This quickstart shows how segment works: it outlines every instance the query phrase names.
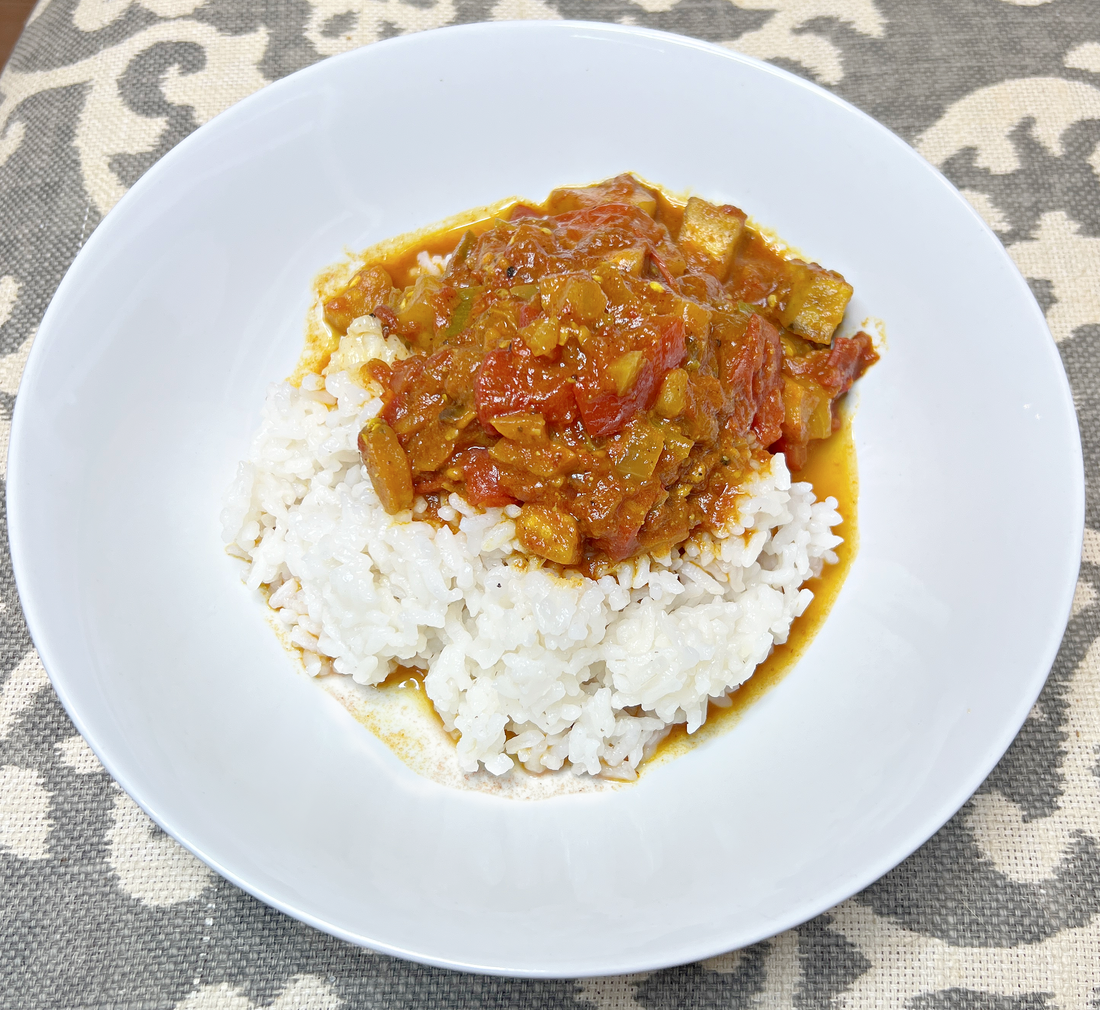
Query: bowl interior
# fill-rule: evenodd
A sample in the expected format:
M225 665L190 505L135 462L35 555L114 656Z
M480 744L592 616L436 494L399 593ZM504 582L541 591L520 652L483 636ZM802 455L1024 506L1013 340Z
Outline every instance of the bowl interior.
M515 974L572 976L653 969L748 944L802 921L853 893L906 856L958 808L1007 747L1042 685L1064 628L1079 557L1084 488L1077 428L1066 381L1039 309L995 237L941 177L886 129L803 80L712 46L645 31L587 24L522 23L468 26L393 40L330 60L269 87L205 126L158 163L100 226L65 279L42 325L19 394L9 460L10 533L18 583L32 634L64 704L111 772L162 826L227 877L288 912L352 941L437 964ZM541 199L555 185L591 181L629 169L665 186L736 204L856 285L850 317L886 320L888 349L859 389L860 552L831 616L798 667L732 730L614 793L525 803L446 789L414 774L293 666L220 547L220 500L257 424L266 385L289 373L300 349L312 275L351 250L512 194ZM1024 480L1021 460L1044 476Z

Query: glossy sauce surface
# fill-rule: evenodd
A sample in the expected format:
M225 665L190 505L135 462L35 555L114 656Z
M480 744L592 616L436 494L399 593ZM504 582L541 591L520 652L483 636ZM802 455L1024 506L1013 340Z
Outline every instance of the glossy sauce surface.
M383 410L360 434L358 447L385 510L397 515L421 501L415 517L434 522L452 492L479 507L516 506L515 532L526 554L596 577L626 558L673 549L697 532L719 529L733 517L742 484L780 450L796 471L839 424L838 405L852 382L877 359L869 335L834 336L852 289L840 275L775 250L737 208L692 198L681 205L627 174L593 186L555 190L542 205L513 204L490 216L422 238L416 246L367 263L323 308L332 333L343 333L355 318L368 313L412 351L390 365L376 359L362 364L362 380L383 387ZM450 255L445 266L431 265L424 254Z
M635 304L650 303L642 314L651 319L670 303L682 337L696 306L706 309L705 325L700 325L694 359L691 381L710 376L722 395L705 406L713 413L739 414L740 421L702 435L682 413L667 418L655 409L659 386L651 401L639 400L618 433L594 438L573 398L567 423L548 424L546 416L537 417L542 450L552 441L583 450L573 458L573 470L605 475L614 468L614 454L606 450L626 425L640 422L699 442L711 457L702 480L691 483L692 502L709 501L710 511L698 509L693 525L681 524L677 536L654 539L646 530L658 517L651 507L641 512L626 539L617 543L588 536L583 552L569 557L553 557L553 550L529 550L564 568L576 567L589 576L599 574L602 565L641 550L674 546L696 528L725 521L728 511L718 507L719 500L734 501L740 480L730 457L738 456L743 473L776 450L785 452L795 480L810 481L819 500L832 495L844 520L836 531L845 541L837 548L838 562L807 584L815 598L804 614L794 622L787 643L777 646L746 683L720 702L709 705L707 723L690 736L683 725L676 725L641 769L662 763L731 726L749 705L780 681L792 668L813 639L835 601L856 552L858 484L854 446L844 396L852 381L878 359L867 334L835 339L830 330L828 342L814 343L781 323L804 264L781 251L764 234L744 226L725 276L723 293L717 293L712 278L698 283L687 260L676 277L651 265L647 254L617 277L608 275L605 248L602 261L566 264L588 268L581 278L599 284L601 293L624 279ZM476 395L464 400L461 384L445 387L454 350L466 353L475 367L465 378L474 393L493 354L508 353L510 369L514 369L515 345L520 347L520 364L532 358L520 325L508 330L508 322L538 321L550 316L545 282L536 288L534 297L521 289L518 300L504 287L491 291L486 310L485 284L476 284L477 296L467 299L473 309L458 328L454 323L454 300L462 301L461 283L442 299L452 304L421 329L407 322L426 315L410 305L424 290L424 255L455 258L456 249L487 250L499 261L508 236L515 237L515 220L548 231L545 214L554 207L555 195L539 208L511 201L452 222L434 232L421 232L409 241L364 257L364 263L341 293L325 302L327 327L315 327L306 343L315 366L325 364L350 316L383 294L374 314L383 320L385 331L399 334L412 348L414 378L441 361L439 388L411 389L427 401L437 426L446 406L466 408L474 438L470 445L485 453L503 442L525 443L522 430L517 437L511 417L504 415L503 432L496 429L497 414L483 417ZM523 468L522 460L511 459L512 473L501 481L499 459L492 482L477 481L465 467L445 467L464 451L452 445L436 471L410 466L411 485L430 502L429 522L451 489L480 505L516 503L585 516L570 508L569 496L548 494L542 480L548 475ZM415 437L433 422L399 425L417 412L416 399L392 407L402 389L389 370L367 366L365 378L381 381L388 394L389 419L394 422L396 452L416 451ZM423 689L426 670L398 666L378 688L390 697L403 699L419 715L443 731L443 724ZM685 205L654 189L643 189L655 197L654 218L669 239L682 231ZM737 351L752 345L753 367L737 375L720 360L723 337ZM650 477L660 493L673 490L684 469L670 471L666 466L664 474L651 473L626 485L634 491ZM814 403L791 410L790 400L808 390L817 397L818 414L825 408L827 427L810 419ZM340 319L332 308L359 284L363 297ZM560 365L576 335L576 327L568 339L556 345L543 364ZM479 312L503 331L470 338ZM758 388L762 372L770 372L771 408ZM661 379L687 362L687 340L682 357L667 364ZM631 177L621 177L601 186L640 187ZM559 308L558 326L571 326L569 307ZM497 282L538 280L537 274L496 278ZM718 472L720 492L706 496L707 485ZM533 302L534 309L514 311L516 302ZM740 329L731 335L728 324L732 312ZM361 437L360 447L369 470L371 458ZM781 349L768 364L768 345ZM443 281L461 276L461 271L449 269ZM514 404L518 390L509 390L505 402ZM616 354L629 353L621 341L613 349ZM744 338L751 328L757 332L755 343ZM443 283L427 285L438 296ZM363 277L373 274L373 280L362 290ZM503 303L508 312L491 312ZM741 215L736 208L716 208ZM403 325L398 312L407 313Z

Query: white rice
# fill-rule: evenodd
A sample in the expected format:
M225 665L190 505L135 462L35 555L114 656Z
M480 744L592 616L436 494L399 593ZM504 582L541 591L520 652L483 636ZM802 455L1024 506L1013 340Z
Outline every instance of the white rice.
M814 597L803 583L837 558L832 550L842 541L830 529L841 521L833 497L818 503L809 483L792 483L782 453L748 482L735 521L717 535L704 534L661 557L639 556L596 581L575 573L562 578L537 558L526 557L514 534L515 506L479 510L453 493L439 515L449 526L438 527L412 517L427 507L421 498L410 512L389 516L381 506L356 450L358 432L381 409L380 388L363 389L356 381L359 365L375 356L390 362L408 353L396 338L384 339L376 319L355 320L323 375L307 375L299 388L285 382L270 386L260 430L227 495L222 520L228 550L248 562L248 587L269 586L269 600L312 675L336 672L367 686L381 683L396 665L426 667L425 689L448 730L457 736L456 760L465 773L483 767L501 776L520 764L534 773L572 765L572 771L627 779L676 722L693 732L706 720L709 699L720 699L751 676Z

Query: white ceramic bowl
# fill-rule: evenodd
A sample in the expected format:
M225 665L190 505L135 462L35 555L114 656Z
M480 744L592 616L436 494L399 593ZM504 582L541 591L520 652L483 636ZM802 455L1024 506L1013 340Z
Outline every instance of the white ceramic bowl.
M19 392L9 458L10 537L21 598L34 640L66 709L115 778L164 828L219 872L267 902L341 937L409 958L477 971L554 976L629 972L685 962L757 941L815 915L876 879L929 837L969 796L1008 746L1044 681L1068 616L1080 548L1084 489L1077 427L1065 376L1037 305L995 237L946 181L882 126L803 80L714 46L645 31L587 23L473 25L400 38L329 60L264 89L193 134L148 172L96 231L63 281L42 325ZM514 193L540 200L556 184L592 181L624 170L740 206L855 283L854 317L873 314L888 322L888 350L863 383L855 426L860 465L861 550L833 612L803 661L732 730L615 793L519 802L445 788L415 775L292 665L219 544L219 500L256 426L266 384L289 373L299 351L312 274L352 249Z

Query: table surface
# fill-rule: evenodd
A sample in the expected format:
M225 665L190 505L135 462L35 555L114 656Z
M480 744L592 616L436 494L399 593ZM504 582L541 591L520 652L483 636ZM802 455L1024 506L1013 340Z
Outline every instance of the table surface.
M2 69L10 54L34 5L33 0L0 0L0 69Z
M697 964L631 977L545 982L482 978L409 964L337 941L272 910L220 879L161 832L109 778L69 722L51 690L23 623L6 549L0 555L0 1008L175 1008L226 1010L362 1007L743 1007L1082 1008L1100 1006L1100 503L1096 494L1100 413L1100 11L1095 0L337 0L45 0L35 10L0 80L0 467L4 466L12 405L37 324L69 263L105 213L154 161L204 121L259 87L326 56L400 33L477 20L569 17L640 24L711 40L775 63L830 88L888 125L946 173L1001 237L1043 307L1072 384L1082 429L1088 486L1084 555L1072 619L1044 692L1007 755L962 811L912 857L862 893L803 926L755 946Z

